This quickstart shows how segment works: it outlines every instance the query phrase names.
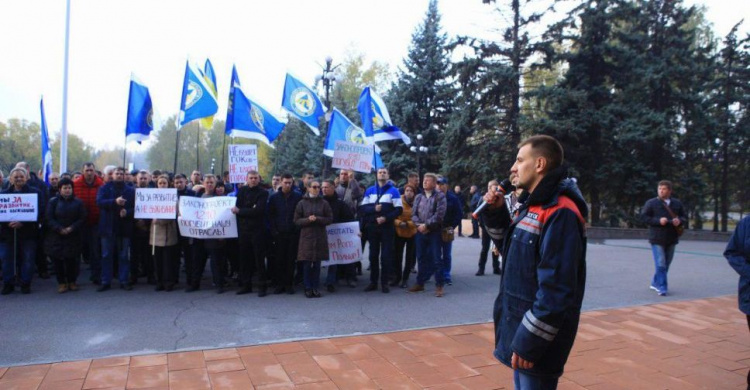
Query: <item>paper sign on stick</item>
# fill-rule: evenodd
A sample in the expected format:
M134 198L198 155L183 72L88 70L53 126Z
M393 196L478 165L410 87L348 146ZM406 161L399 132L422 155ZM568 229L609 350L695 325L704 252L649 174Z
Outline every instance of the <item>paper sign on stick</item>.
M361 260L361 240L358 235L359 231L359 222L349 222L345 223L330 224L326 227L329 250L329 261L325 262L326 265L347 264L359 261Z
M135 219L175 219L177 210L177 189L173 188L166 188L162 189L152 188L136 188L134 216Z
M26 222L37 221L37 211L38 201L37 194L16 194L8 193L6 194L0 194L0 222Z
M258 162L257 145L253 144L238 144L234 145L229 145L228 150L229 172L229 178L231 183L245 183L246 181L247 172L252 171L258 171Z
M178 225L182 236L195 238L206 239L238 238L236 216L231 212L231 208L235 206L236 198L223 196L222 197L202 198L197 198L184 196L180 198L179 207L180 215L178 218Z
M365 145L342 141L336 141L332 163L332 167L335 168L350 170L349 169L359 172L369 173L372 169L373 153L373 145Z

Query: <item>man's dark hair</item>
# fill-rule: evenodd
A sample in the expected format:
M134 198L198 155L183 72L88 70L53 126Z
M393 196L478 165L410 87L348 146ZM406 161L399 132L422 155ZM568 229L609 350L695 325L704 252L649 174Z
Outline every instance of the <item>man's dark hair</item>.
M418 174L415 172L409 172L407 176L408 178L417 177L418 179Z
M180 173L175 175L174 174L174 179L187 179L187 178L185 174Z
M334 181L335 180L328 179L324 179L326 180L322 180L322 183L327 183L333 187L334 187L335 189L336 185Z
M535 155L543 157L547 160L548 168L547 172L555 169L562 165L564 158L564 153L561 144L553 137L546 135L536 135L528 138L521 142L518 147L520 148L526 145L530 145Z
M281 179L283 180L284 179L292 179L293 181L293 176L289 173L285 173L281 175Z
M671 191L673 187L673 183L671 181L667 180L662 180L658 182L658 187L665 186Z
M123 167L115 167L112 172L118 171L122 171L124 174L126 171L127 170Z
M152 173L153 177L156 177L157 178L162 175L162 171L160 170L154 170Z
M95 169L95 164L92 162L85 162L82 166L84 170L86 167L90 167Z
M62 178L58 183L58 188L62 189L63 186L68 185L70 185L72 189L74 185L72 180L69 178Z

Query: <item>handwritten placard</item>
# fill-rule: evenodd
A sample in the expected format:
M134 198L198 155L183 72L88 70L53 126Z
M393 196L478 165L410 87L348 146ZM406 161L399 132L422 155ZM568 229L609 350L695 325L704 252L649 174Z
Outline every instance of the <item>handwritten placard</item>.
M329 261L326 262L327 265L346 264L356 262L361 260L362 253L361 248L361 240L358 235L359 231L359 222L347 222L328 225L326 229L329 249Z
M21 222L26 222L37 221L37 211L38 201L37 194L15 194L10 193L6 194L0 194L0 222L12 222L16 221Z
M231 208L235 206L236 198L232 197L197 198L184 196L180 197L179 206L180 215L178 218L178 224L181 236L186 237L207 239L238 238L236 216L231 212Z
M350 169L359 172L369 173L372 169L373 153L374 153L372 145L364 145L343 141L336 141L332 163L332 167L348 170Z
M258 171L258 162L257 145L251 144L238 144L234 145L229 145L228 151L229 169L230 183L245 183L246 181L247 172L252 171Z
M136 188L134 218L137 219L175 219L177 212L177 204L178 198L177 193L177 189L173 188L155 189L157 188Z

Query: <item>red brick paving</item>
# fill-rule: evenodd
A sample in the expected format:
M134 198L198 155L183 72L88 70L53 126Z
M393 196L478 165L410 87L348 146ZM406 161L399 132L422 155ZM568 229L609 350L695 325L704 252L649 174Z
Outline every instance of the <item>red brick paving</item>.
M0 390L22 389L294 389L512 389L512 371L498 363L491 354L494 334L490 323L420 330L211 350L89 360L4 368L0 368ZM561 390L674 389L745 389L747 372L750 367L750 339L745 318L736 308L736 295L716 298L587 312L583 314L578 338L559 386Z

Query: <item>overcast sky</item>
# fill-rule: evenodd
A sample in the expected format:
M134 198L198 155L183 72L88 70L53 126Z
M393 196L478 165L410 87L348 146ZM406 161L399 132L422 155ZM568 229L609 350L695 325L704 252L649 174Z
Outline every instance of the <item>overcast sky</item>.
M311 84L328 54L338 63L350 49L364 53L368 61L376 60L387 64L394 73L408 50L412 34L425 15L429 0L314 0L284 0L270 1L224 0L205 1L195 0L72 0L71 13L68 130L100 149L123 144L129 80L132 72L149 87L155 107L162 119L175 114L179 108L185 62L188 57L202 67L206 57L210 58L216 73L220 104L218 118L224 119L232 64L236 64L243 88L273 112L279 112L285 72L290 71ZM39 97L44 94L46 115L50 132L54 134L61 130L65 9L66 0L0 0L0 53L4 54L0 66L0 121L16 118L39 122ZM439 4L444 31L450 35L493 36L502 19L480 0L442 0ZM717 35L724 35L743 16L750 19L750 1L712 1L708 9L708 19L714 23ZM686 4L702 4L702 1L687 0ZM750 31L748 19L742 31Z

